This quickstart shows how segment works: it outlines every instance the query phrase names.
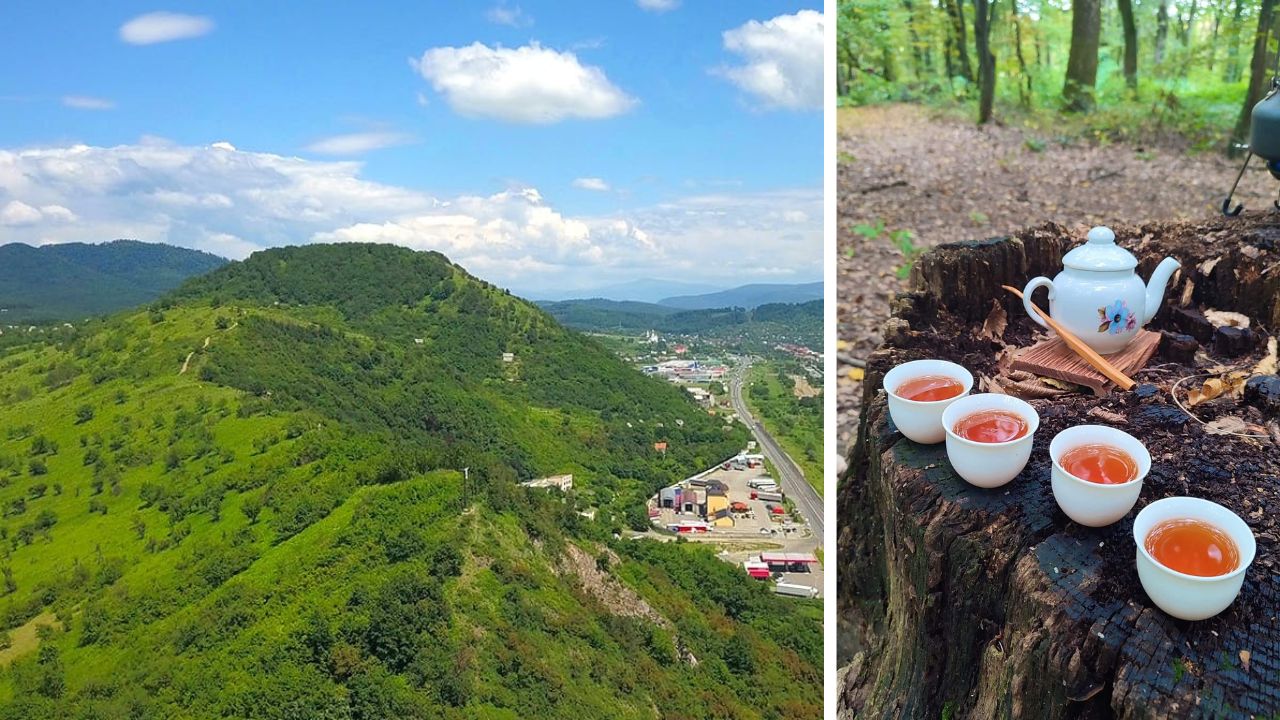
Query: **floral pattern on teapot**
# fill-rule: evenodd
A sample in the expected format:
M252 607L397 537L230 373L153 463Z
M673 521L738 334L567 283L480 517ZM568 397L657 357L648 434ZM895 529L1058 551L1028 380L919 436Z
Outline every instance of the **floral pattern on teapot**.
M1098 333L1108 333L1114 335L1130 331L1137 330L1137 319L1135 313L1130 310L1124 299L1117 299L1109 305L1098 309L1100 324L1098 328Z

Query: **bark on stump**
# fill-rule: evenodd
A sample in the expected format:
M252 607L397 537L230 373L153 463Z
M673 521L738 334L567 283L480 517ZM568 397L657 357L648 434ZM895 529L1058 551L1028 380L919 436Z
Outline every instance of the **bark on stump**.
M843 621L854 628L860 650L841 670L839 709L841 718L1087 718L1280 717L1280 550L1275 517L1280 515L1280 461L1231 451L1240 440L1209 436L1162 393L1117 393L1112 399L1084 398L1036 403L1042 417L1032 461L1017 480L990 492L969 486L951 472L943 445L921 446L904 439L891 425L882 390L883 373L900 362L934 355L963 362L977 375L994 373L996 344L973 333L998 298L1011 318L1004 341L1025 347L1033 330L1017 299L999 289L1002 283L1020 287L1031 276L1056 274L1063 252L1083 239L1083 231L1048 225L1007 238L941 246L922 257L913 274L913 290L896 298L883 345L869 358L858 438L838 490L838 603ZM1258 552L1237 602L1219 617L1195 624L1174 620L1153 605L1139 586L1133 563L1132 519L1140 507L1162 496L1192 494L1223 502L1215 493L1253 491L1259 492L1234 501L1258 537ZM1165 255L1178 256L1184 267L1171 283L1155 329L1172 327L1169 309L1185 297L1192 305L1244 312L1273 333L1280 325L1280 221L1267 214L1236 219L1117 228L1118 241L1138 255L1144 279ZM1084 421L1087 408L1104 406L1164 435L1136 511L1109 528L1095 530L1072 524L1058 509L1049 488L1047 446L1055 432Z

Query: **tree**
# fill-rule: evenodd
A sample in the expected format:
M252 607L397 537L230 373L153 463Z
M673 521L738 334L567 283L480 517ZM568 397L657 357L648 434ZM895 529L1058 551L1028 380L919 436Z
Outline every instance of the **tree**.
M1270 72L1270 64L1268 60L1268 36L1274 22L1276 0L1262 0L1257 27L1254 37L1249 86L1241 112L1232 135L1232 141L1227 154L1238 155L1235 145L1246 141L1249 131L1252 108L1265 94L1269 88Z
M1072 0L1072 29L1069 55L1063 94L1067 110L1078 112L1088 112L1092 110L1095 102L1093 92L1096 81L1101 24L1100 0Z
M1137 66L1138 46L1136 26L1133 13L1132 0L1118 0L1118 9L1122 20L1124 44L1123 69L1126 85L1132 90L1137 90Z
M1154 46L1154 59L1157 66L1163 64L1168 31L1168 13L1167 0L1161 0L1157 10L1157 27Z
M948 37L948 56L952 66L950 73L957 73L967 81L972 82L974 78L972 67L968 54L967 45L966 29L964 19L963 0L943 0L945 8L950 20L951 33Z
M85 404L77 408L76 413L76 424L82 424L88 422L94 418L94 410L92 406Z
M980 92L978 124L986 123L991 119L996 79L995 70L995 57L990 47L990 29L993 12L994 0L974 0L974 32L979 68L978 79Z

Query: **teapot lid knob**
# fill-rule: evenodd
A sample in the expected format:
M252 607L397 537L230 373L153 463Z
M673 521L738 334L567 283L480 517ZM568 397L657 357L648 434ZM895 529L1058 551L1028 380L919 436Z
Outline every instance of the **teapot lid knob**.
M1103 226L1095 226L1088 232L1087 239L1088 243L1092 243L1108 245L1113 245L1115 240L1115 234L1110 228Z

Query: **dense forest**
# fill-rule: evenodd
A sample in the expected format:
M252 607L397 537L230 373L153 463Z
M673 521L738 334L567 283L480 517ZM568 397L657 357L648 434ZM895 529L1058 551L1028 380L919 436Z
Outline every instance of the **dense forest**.
M593 340L565 329L545 312L465 273L442 256L386 246L338 245L268 250L192 281L149 307L0 347L0 718L128 717L361 718L652 718L820 718L822 629L820 603L779 598L704 547L627 539L628 529L649 527L642 501L656 489L741 449L746 429L706 414L677 389L629 369ZM575 474L568 494L520 487L520 480L563 471Z
M208 272L226 263L224 259L208 253L167 245L126 240L98 244L76 243L53 244L34 247L19 243L0 245L0 324L64 321L77 322L91 316L106 314L149 302L175 288L188 278Z
M962 105L981 123L1002 117L1068 113L1095 137L1141 141L1173 130L1199 147L1227 150L1246 139L1249 111L1269 88L1277 47L1275 0L1137 0L1052 2L1044 0L844 0L839 4L837 84L845 102L856 104L894 100L924 100L944 105Z

